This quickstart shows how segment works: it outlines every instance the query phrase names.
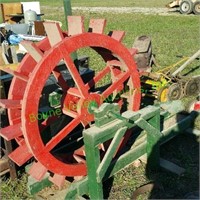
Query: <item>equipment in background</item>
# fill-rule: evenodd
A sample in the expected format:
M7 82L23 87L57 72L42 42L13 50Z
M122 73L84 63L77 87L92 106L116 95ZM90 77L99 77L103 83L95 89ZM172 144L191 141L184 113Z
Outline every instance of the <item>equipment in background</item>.
M181 13L184 14L189 14L193 12L194 14L199 15L200 15L200 0L175 0L171 2L166 5L166 7L171 8L179 8Z
M152 45L151 38L148 36L144 35L136 38L133 45L133 48L137 49L137 53L134 57L135 61L137 62L137 66L139 71L151 72L151 70L153 63L154 57L153 59L152 49Z
M195 96L197 97L200 93L200 75L194 76L185 76L181 75L181 72L188 67L189 67L192 62L196 59L198 60L200 56L200 50L198 50L195 54L188 58L184 58L175 64L171 66L162 69L156 72L142 72L140 73L142 85L142 90L144 94L144 96L147 96L152 97L157 99L161 102L171 101L180 99L184 97ZM172 70L177 66L179 66L175 71ZM180 67L179 65L182 63L183 63Z

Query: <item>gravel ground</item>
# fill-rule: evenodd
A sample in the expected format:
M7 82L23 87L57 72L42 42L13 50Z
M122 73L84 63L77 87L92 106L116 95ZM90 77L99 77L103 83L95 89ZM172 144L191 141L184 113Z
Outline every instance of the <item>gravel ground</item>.
M167 8L152 8L134 7L101 7L73 7L72 9L74 10L78 10L88 12L104 12L121 13L135 13L152 14L167 15L176 14L176 15L180 13L178 12L169 12L169 9ZM174 9L173 11L175 11Z
M185 15L180 13L178 8L174 8L170 9L163 7L158 8L154 7L153 8L139 7L72 7L73 12L74 11L78 11L96 13L109 13L107 12L116 13L140 13L144 14L149 15L149 14L154 15L173 16L171 15L180 16L193 16L194 14ZM51 10L63 11L64 13L64 8L62 7L55 7L53 8L49 6L41 6L42 9L47 10Z
M153 8L139 7L72 7L72 10L75 11L89 12L102 13L110 12L113 13L140 13L148 15L148 14L168 16L174 15L177 16L191 16L195 14L193 14L185 15L180 13L178 8L174 8L170 9L163 7L158 8L154 7ZM42 6L40 7L46 10L51 10L53 9L59 11L64 11L64 8L62 7L55 7L53 8L49 6Z

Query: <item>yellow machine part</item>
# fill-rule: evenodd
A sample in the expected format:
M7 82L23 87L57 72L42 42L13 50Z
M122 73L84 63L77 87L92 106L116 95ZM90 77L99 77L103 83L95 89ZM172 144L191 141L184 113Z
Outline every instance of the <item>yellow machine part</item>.
M169 90L167 86L162 88L158 91L158 100L161 102L167 102L168 100L168 90Z
M8 64L0 66L0 70L5 71L5 69L9 69L15 71L18 69L19 63L14 63L16 64Z

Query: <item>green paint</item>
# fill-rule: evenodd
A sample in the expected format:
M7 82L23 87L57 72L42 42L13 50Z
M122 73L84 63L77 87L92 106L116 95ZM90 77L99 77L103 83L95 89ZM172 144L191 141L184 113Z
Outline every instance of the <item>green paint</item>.
M47 187L50 187L52 184L53 183L48 180L49 176L47 173L46 175L43 180L42 180L39 182L35 180L35 179L30 176L29 175L28 180L27 187L28 185L28 190L32 196L33 195L34 195L43 189Z

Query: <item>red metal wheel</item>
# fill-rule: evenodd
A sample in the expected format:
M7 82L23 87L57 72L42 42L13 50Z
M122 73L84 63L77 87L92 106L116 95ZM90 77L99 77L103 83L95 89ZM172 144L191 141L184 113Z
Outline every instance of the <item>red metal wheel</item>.
M72 177L86 175L86 164L80 159L83 154L80 148L71 150L73 143L68 146L66 154L68 159L64 161L57 157L52 151L61 142L65 141L73 130L81 124L85 127L89 125L93 120L93 115L89 113L88 107L92 104L99 106L110 96L121 106L128 104L127 108L134 111L139 109L140 105L140 80L136 65L132 57L136 53L136 49L129 50L120 43L124 35L124 31L115 31L111 32L110 36L103 34L105 24L105 20L96 20L92 19L90 22L89 32L84 32L83 27L83 18L74 16L68 18L68 35L63 34L58 25L50 23L45 23L45 29L49 38L37 45L29 42L23 42L24 47L28 50L29 53L20 65L18 77L16 76L12 83L9 100L3 102L4 106L9 109L9 116L11 124L10 129L14 126L18 126L18 134L12 135L12 139L17 138L20 146L9 156L16 162L21 165L33 156L37 160L31 168L30 172L36 179L40 180L48 170L54 173L52 181L61 186L66 176ZM62 113L72 118L70 122L60 130L45 144L41 136L41 125L48 126L55 120L59 120L59 117L51 117L45 120L40 125L37 120L31 122L30 115L37 116L40 103L41 94L47 80L52 73L62 89L63 93L61 104ZM84 83L75 64L71 57L71 54L84 47L89 47L95 50L104 59L106 66L103 70L96 74L94 78L88 82ZM57 66L60 61L64 61L66 67L73 79L75 86L70 88L66 83L62 75ZM111 74L111 83L102 91L91 90L107 74ZM77 162L72 161L70 158L80 154ZM116 94L120 94L120 98L115 98ZM22 154L18 158L14 157L18 154ZM22 133L24 137L18 140Z

